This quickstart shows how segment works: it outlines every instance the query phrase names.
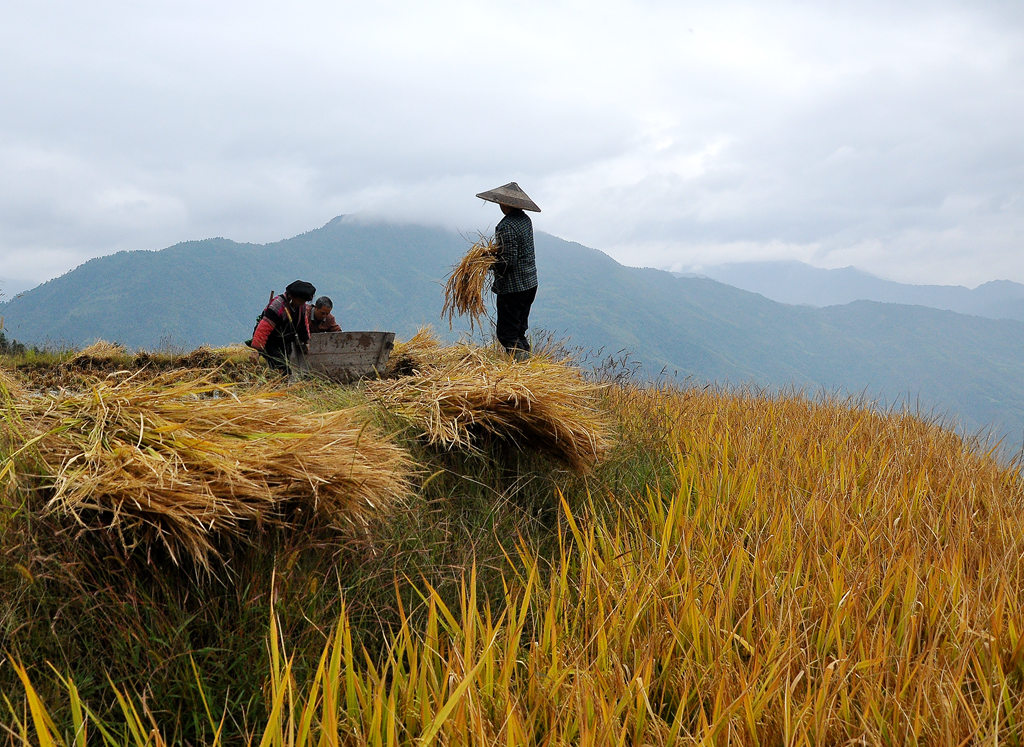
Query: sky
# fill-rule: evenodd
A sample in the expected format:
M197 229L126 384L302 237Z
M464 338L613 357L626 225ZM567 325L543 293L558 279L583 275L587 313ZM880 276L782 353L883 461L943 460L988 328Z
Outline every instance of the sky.
M717 263L785 259L826 267L851 266L902 282L975 285L994 279L1024 280L1024 1L866 0L855 2L680 0L482 3L478 2L189 0L4 0L0 38L0 291L9 294L69 271L89 258L128 249L160 249L179 242L216 236L266 244L317 228L339 214L442 225L468 233L492 230L498 209L473 195L514 180L541 206L534 228L602 250L623 264L689 271Z

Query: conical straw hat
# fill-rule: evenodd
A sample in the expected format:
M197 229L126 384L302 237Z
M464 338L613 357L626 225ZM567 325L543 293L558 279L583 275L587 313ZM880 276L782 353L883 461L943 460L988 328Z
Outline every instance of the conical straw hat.
M475 195L482 199L515 208L537 212L542 211L519 186L516 182L511 182L503 186Z

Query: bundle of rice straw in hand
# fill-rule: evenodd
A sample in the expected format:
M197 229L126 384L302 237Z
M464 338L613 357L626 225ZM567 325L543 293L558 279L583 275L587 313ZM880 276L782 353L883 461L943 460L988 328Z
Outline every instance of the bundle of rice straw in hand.
M464 316L468 314L471 332L478 323L482 327L482 320L486 315L485 292L490 289L491 276L490 272L497 259L497 246L493 239L482 236L472 246L460 262L454 267L445 284L445 300L441 314L442 318L447 318L450 329L455 315Z

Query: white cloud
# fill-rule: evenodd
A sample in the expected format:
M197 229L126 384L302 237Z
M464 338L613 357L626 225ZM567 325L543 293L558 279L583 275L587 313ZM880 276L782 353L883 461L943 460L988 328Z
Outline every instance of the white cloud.
M796 2L525 2L509 8L468 2L136 3L100 0L14 5L0 30L0 96L7 104L0 116L0 267L30 267L40 281L95 255L126 248L156 248L213 234L260 243L300 233L344 212L426 221L472 230L495 220L471 195L514 178L543 206L536 227L608 251L625 263L676 266L709 259L798 258L832 266L840 262L908 280L976 283L998 276L1024 281L1019 245L1024 160L1019 135L1024 125L1024 12L1018 2L871 2L822 7ZM46 265L31 262L43 249L54 259Z

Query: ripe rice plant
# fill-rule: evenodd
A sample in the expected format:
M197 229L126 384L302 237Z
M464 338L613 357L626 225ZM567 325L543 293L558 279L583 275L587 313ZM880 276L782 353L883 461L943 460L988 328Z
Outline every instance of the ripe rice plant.
M341 594L338 620L313 652L290 648L281 619L272 615L267 630L266 716L245 738L267 744L545 744L550 745L673 744L1015 744L1024 740L1024 489L1019 466L1001 464L982 446L910 413L881 413L861 403L761 393L610 387L600 390L623 438L666 456L675 478L636 492L613 492L597 469L583 501L563 500L549 550L509 535L502 587L484 596L474 564L466 568L462 586L449 596L418 580L420 610L398 600L400 615L378 651L359 647L353 610L362 600ZM8 707L15 741L72 740L84 730L107 732L116 743L161 743L153 715L163 704L116 687L124 724L101 723L79 698L70 678L63 679L72 715L67 724L55 725L25 669L16 669L26 697ZM205 699L208 733L225 742L231 715ZM508 372L490 366L485 373L491 385Z

